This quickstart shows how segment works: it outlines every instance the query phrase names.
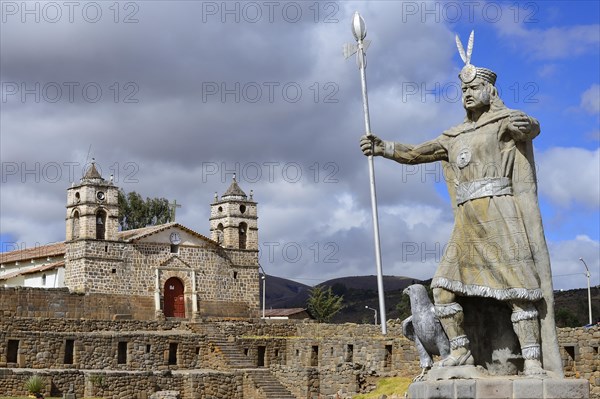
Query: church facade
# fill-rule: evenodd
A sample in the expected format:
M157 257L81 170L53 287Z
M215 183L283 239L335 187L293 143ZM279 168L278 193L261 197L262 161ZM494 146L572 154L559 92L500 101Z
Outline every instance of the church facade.
M115 309L134 318L169 317L192 319L207 317L225 317L242 318L253 317L258 314L259 296L257 203L241 189L234 178L228 190L220 197L216 195L211 207L210 225L211 239L179 223L170 223L131 230L119 231L118 212L118 187L103 178L93 163L80 182L67 189L66 222L66 241L28 250L13 251L1 254L0 261L5 272L0 275L0 286L27 285L25 276L58 276L51 287L67 287L70 293L98 296L110 296L127 304L115 304Z

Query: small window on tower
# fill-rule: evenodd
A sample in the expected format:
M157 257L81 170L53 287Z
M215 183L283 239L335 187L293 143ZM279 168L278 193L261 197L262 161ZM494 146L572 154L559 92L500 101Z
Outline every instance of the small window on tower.
M179 251L179 245L175 245L173 243L171 246L171 250L170 252L174 254L177 254Z
M222 223L219 223L217 227L217 241L218 243L222 243L223 242L223 238L224 232L223 234L224 227Z
M246 249L247 229L247 224L245 223L240 223L239 228L238 226L239 238L239 249Z
M80 194L81 193L77 192L75 194L75 202L78 202L76 203L80 202Z
M80 225L79 212L74 210L73 217L72 234L72 238L75 239L79 238L80 229Z
M105 239L106 223L107 215L105 211L101 210L99 210L96 214L96 239L103 240Z
M244 205L240 205L240 211L242 214L245 213L246 209L246 206Z

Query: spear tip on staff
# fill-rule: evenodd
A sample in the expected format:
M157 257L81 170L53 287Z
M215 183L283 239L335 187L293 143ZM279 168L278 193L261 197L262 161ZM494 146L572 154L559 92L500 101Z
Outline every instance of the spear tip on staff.
M352 19L352 32L356 40L360 42L361 41L365 38L367 33L366 26L364 20L357 10L355 12Z

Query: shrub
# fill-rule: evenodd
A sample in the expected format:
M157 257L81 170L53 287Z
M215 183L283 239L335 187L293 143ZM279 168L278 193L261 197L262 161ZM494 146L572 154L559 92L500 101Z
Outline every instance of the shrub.
M32 394L41 393L41 392L44 388L45 385L43 380L40 376L36 375L32 375L27 381L26 380L25 387L31 395Z

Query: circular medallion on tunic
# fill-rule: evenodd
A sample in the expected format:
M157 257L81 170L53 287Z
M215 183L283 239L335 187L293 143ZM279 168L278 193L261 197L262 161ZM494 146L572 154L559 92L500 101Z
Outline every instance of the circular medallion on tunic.
M462 69L459 76L462 82L464 83L468 83L474 80L477 74L477 72L476 67L471 64L466 64Z
M470 163L471 159L471 152L469 148L465 148L461 150L457 156L456 161L456 163L460 169L465 167Z

